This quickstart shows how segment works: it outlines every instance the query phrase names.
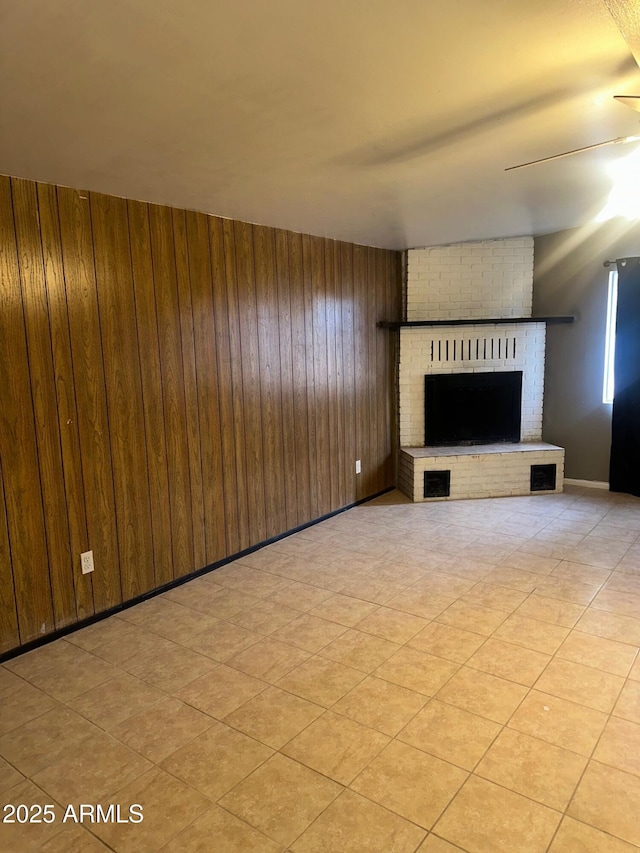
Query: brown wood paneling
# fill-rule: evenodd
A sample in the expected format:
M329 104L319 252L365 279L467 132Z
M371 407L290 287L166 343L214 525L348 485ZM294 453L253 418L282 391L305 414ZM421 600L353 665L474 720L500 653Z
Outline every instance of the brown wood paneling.
M94 245L97 289L103 352L120 562L120 571L123 599L127 600L154 588L154 576L151 519L140 369L126 199L91 193L90 200Z
M245 448L249 528L249 545L265 540L267 533L265 506L264 475L264 456L262 434L262 407L260 381L260 362L259 357L252 226L246 223L234 222L238 308L241 350Z
M23 302L40 474L40 478L55 625L60 628L77 621L73 565L70 544L59 430L47 293L45 285L42 243L40 233L37 193L35 183L13 178L12 187L14 219Z
M288 232L288 236L292 348L293 404L294 412L295 446L294 456L297 476L296 489L298 512L298 524L302 524L305 520L313 517L311 487L311 460L309 436L309 410L313 402L313 385L309 386L307 382L308 375L307 360L305 297L303 286L303 246L302 235Z
M0 388L3 394L0 409L0 457L4 480L8 531L13 564L13 572L21 642L26 642L51 631L55 627L49 574L36 436L23 307L14 226L10 183L8 178L0 177Z
M153 277L157 316L161 366L169 485L174 577L180 577L194 570L192 534L191 493L189 470L189 456L186 423L186 404L182 355L181 332L171 209L150 204L149 214L153 267Z
M18 628L15 587L14 583L10 548L2 470L0 465L0 653L14 648L20 644L20 637Z
M222 453L221 417L220 413L221 397L218 375L218 338L216 333L208 218L202 214L187 212L186 219L193 319L200 438L205 539L205 565L221 559L228 553L225 538L226 511ZM222 249L218 246L218 252L222 255Z
M122 599L120 570L114 572L113 567L119 566L116 518L101 336L95 277L95 267L88 194L59 186L58 199L64 277L66 282L67 299L82 466L89 549L93 550L95 570L92 577L95 609L98 612L120 603Z
M270 538L287 529L285 486L285 461L283 443L280 352L279 347L278 298L276 279L275 238L273 229L260 226L253 226L253 235L256 305L259 364L262 438L262 463L264 474L264 489L266 536Z
M297 482L297 462L298 456L295 423L295 396L293 350L293 320L288 238L287 232L279 229L275 231L276 251L276 266L278 321L277 333L279 346L280 364L280 401L282 417L283 455L286 511L286 529L293 529L298 523Z
M184 211L172 209L180 324L186 415L186 425L191 493L191 505L193 548L193 569L206 565L204 501L203 490L200 438L200 416L198 400L198 383L196 369L191 281L186 230L186 216Z
M389 333L376 328L377 319L400 319L399 256L394 253L138 202L17 180L0 180L0 652L153 589L392 484L395 425L391 400L395 363ZM79 553L94 550L95 573L81 576ZM364 473L355 476L354 463L360 457Z
M156 587L169 582L173 577L173 556L167 450L164 416L163 388L154 287L148 205L135 201L127 202L134 294L135 312L138 342L138 357L140 365L149 495L151 512L154 574Z
M76 601L76 613L79 620L94 614L93 587L92 574L82 575L80 568L80 554L89 549L76 402L66 289L64 275L56 187L45 184L37 184L40 228L50 327L57 411L56 415L61 447L64 482L64 499L58 510L66 512L69 534L69 543Z

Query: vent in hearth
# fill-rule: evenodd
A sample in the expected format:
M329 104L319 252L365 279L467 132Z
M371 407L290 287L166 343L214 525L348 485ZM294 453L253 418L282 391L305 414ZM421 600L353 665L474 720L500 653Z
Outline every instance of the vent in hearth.
M450 497L450 478L451 474L450 470L440 470L436 471L424 471L424 498L446 497Z
M516 359L516 336L496 336L494 337L454 338L439 338L430 340L427 344L431 362L506 360Z

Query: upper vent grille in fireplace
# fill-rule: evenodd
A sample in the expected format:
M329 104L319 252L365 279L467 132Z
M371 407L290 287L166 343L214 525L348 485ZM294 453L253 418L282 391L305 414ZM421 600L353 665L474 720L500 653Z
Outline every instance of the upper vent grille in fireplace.
M425 376L425 446L444 445L468 445L501 442L516 442L520 440L521 418L522 371L434 374Z

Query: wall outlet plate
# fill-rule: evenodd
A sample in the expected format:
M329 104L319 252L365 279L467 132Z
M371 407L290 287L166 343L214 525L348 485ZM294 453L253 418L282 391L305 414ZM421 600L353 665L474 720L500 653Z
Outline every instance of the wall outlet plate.
M361 472L361 460L356 460L355 465L355 472L356 474L360 474Z
M82 574L92 573L94 570L93 551L87 551L80 554Z

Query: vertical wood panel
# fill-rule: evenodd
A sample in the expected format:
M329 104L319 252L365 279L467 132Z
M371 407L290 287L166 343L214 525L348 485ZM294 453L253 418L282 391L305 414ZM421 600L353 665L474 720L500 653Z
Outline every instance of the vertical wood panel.
M399 254L158 206L17 180L0 181L0 652L145 592L393 484L395 417L390 400L395 364L389 334L376 329L378 319L398 319L400 307ZM90 576L79 574L78 554L92 548L97 570ZM362 459L363 474L354 475L355 459Z
M174 577L180 577L194 570L188 443L187 439L185 391L182 357L181 332L171 209L150 204L149 215L153 268L153 275L159 338L169 485Z
M259 359L252 227L246 223L236 222L234 226L238 306L241 348L246 470L249 526L249 543L253 544L266 538L263 443L262 436L262 404L260 390L260 363Z
M81 575L79 554L89 549L78 426L66 291L63 268L57 199L55 187L40 183L37 188L47 302L49 315L57 408L56 416L60 438L64 481L64 501L59 511L64 507L68 521L69 541L76 600L76 613L78 619L86 618L94 613L92 574Z
M62 463L47 295L45 284L36 187L33 182L13 178L12 187L14 218L26 329L30 376L34 412L43 507L55 625L59 628L75 622L77 618L72 559L70 548L68 518L65 508L66 503Z
M290 290L291 286L287 232L278 229L275 234L276 246L276 268L278 311L278 333L280 361L280 393L282 412L282 425L286 511L286 529L293 529L298 523L297 485L298 455L296 440L294 404L295 393L293 355L293 319Z
M273 229L253 225L253 235L259 362L262 439L266 535L269 539L286 529L285 466L282 425L281 373L279 343L278 302L275 262L275 239Z
M308 413L313 401L313 386L308 385L305 300L303 284L303 250L302 235L292 233L288 233L290 282L291 286L290 294L292 341L292 363L295 442L295 455L297 478L296 488L298 511L298 524L302 524L307 519L313 517L311 483L312 472L309 436L309 417Z
M185 211L172 209L180 323L186 414L186 425L191 493L191 507L193 539L193 568L198 569L206 564L205 543L204 498L203 493L198 394L195 354L193 313L191 289L191 274L189 264L186 229Z
M121 583L123 599L128 600L154 587L154 575L151 518L139 355L133 289L127 206L125 199L91 193L90 198L96 267L96 279L104 362L119 550Z
M203 515L205 535L205 558L201 565L210 564L224 557L227 552L225 537L225 507L220 406L221 396L218 375L217 337L216 333L209 234L209 224L205 215L187 211L186 222L192 305L201 455Z
M173 556L167 450L164 417L163 390L154 288L148 206L140 201L127 202L133 282L134 286L134 303L138 342L138 355L141 372L141 386L152 532L154 576L156 587L169 582L173 577Z
M69 324L72 353L87 523L88 546L94 553L95 570L92 577L95 609L99 612L122 601L120 573L111 568L119 565L115 505L100 327L96 288L94 259L89 204L86 194L60 186L58 196L64 276L67 290Z

